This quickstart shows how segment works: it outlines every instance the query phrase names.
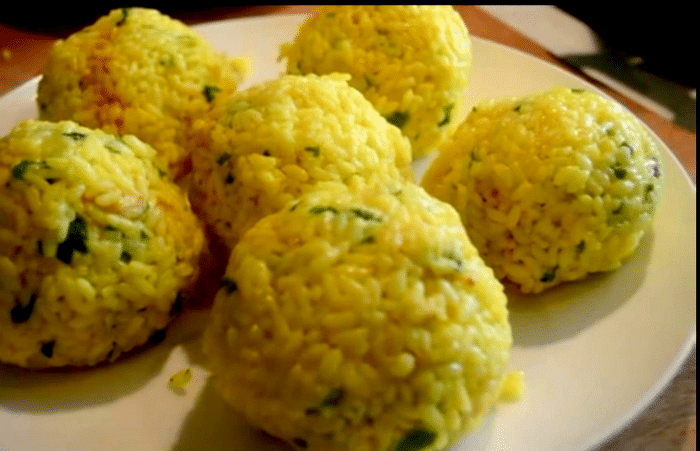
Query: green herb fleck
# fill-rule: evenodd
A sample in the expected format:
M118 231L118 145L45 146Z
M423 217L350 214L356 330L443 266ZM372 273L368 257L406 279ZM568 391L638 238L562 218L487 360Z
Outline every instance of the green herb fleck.
M586 246L586 244L584 240L581 240L576 246L576 251L577 253L581 253L585 250Z
M436 125L440 126L443 126L448 124L451 120L451 114L454 107L454 104L450 104L444 107L444 118Z
M18 180L22 180L27 171L31 165L36 164L29 160L23 160L15 166L14 166L12 170L12 174L13 178Z
M140 233L140 238L142 241L146 241L150 240L150 237L145 231L141 230Z
M462 260L456 255L454 253L450 252L448 253L443 255L444 258L452 262L453 262L456 267L457 270L460 270L463 264Z
M615 168L614 169L614 174L617 179L623 179L626 177L627 173L627 171L623 168L617 167Z
M116 26L120 26L124 24L127 18L128 14L128 8L123 8L121 9L122 15L121 19L117 22L116 21Z
M132 259L132 257L130 253L126 251L123 251L120 256L120 260L123 262L128 264Z
M397 447L395 451L417 451L425 448L431 445L435 440L437 436L436 432L418 428L409 432L402 440Z
M364 238L360 241L360 244L371 244L375 242L376 240L377 239L373 236L371 235Z
M76 215L75 219L69 224L68 234L65 240L59 244L56 254L56 258L67 264L71 263L74 251L77 251L84 254L88 253L87 244L88 237L87 224L83 218L79 215Z
M159 64L166 67L173 66L175 62L175 60L172 54L168 54L159 60Z
M651 193L654 189L654 185L650 183L646 185L645 184L644 193L644 201L648 203L652 202Z
M212 102L215 98L220 89L219 87L212 85L206 85L203 90L203 93L207 101L208 102Z
M585 89L577 88L572 88L571 91L573 93L578 93L576 94L584 93L585 91Z
M237 290L237 285L234 280L228 277L224 277L220 282L221 287L226 290L226 294L231 294Z
M178 41L182 46L187 47L193 47L197 44L195 38L190 35L186 34L180 34L176 36Z
M621 202L618 207L611 211L611 213L616 214L620 214L622 211L624 206L624 202Z
M62 133L62 136L65 136L75 141L80 141L86 138L87 136L86 134L77 132L70 132L66 133Z
M317 206L310 209L309 213L314 215L318 215L322 214L326 212L330 212L334 214L338 214L339 212L336 208L329 206Z
M231 154L227 153L222 153L217 157L216 162L218 165L222 165L228 161L231 157Z
M520 104L516 106L513 110L513 111L518 113L520 112L522 108L522 104Z
M314 157L318 157L320 154L320 147L318 146L307 146L309 147L305 147L304 150L310 152Z
M402 128L406 124L409 119L409 113L397 111L386 117L387 121L398 128Z
M354 215L361 219L368 221L381 222L382 218L370 211L358 208L350 210Z
M337 407L341 403L345 396L345 390L342 388L333 388L329 393L322 401L320 405L316 407L306 409L305 414L308 415L316 415L320 414L321 410L325 408Z
M32 294L27 305L26 306L21 304L16 305L12 308L10 313L12 322L18 324L28 321L32 313L37 298L37 294Z
M104 146L110 153L117 154L121 154L121 150L114 144L118 141L114 141L104 144Z
M339 405L343 400L345 396L345 390L342 388L333 388L329 393L324 399L321 404L321 407L335 407Z
M227 176L224 181L225 184L230 184L234 183L235 179L235 178L230 171L227 175Z
M604 122L604 123L600 125L602 130L606 135L611 137L615 135L615 131L616 131L613 123L611 122Z
M554 280L556 276L556 273L558 269L558 265L557 265L552 268L544 273L539 281L544 282L550 282Z
M51 358L54 352L55 340L51 340L53 341L43 342L40 349L41 353L48 358Z
M38 255L42 256L44 255L43 242L42 240L38 240L37 243L37 251Z

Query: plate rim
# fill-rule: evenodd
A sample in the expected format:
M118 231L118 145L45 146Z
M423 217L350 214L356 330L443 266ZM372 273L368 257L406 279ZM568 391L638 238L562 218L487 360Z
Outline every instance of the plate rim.
M697 344L696 330L698 321L695 319L682 345L676 352L675 356L659 378L648 388L640 399L615 420L600 428L598 433L583 444L580 449L586 451L593 450L609 441L639 418L653 403L657 399L664 394L691 355ZM640 121L644 127L663 147L667 157L673 162L684 178L685 184L690 188L692 195L696 196L696 183L690 176L684 165L673 150L644 120L634 113L626 106L586 79L551 62L518 48L512 47L490 39L470 34L470 40L497 47L502 51L518 54L522 58L526 58L557 72L570 79L585 85L594 92L614 101ZM218 27L225 27L242 22L268 22L282 20L301 20L312 15L308 13L293 13L256 16L215 20L192 25L192 28L199 32L203 29ZM21 83L0 95L0 101L14 95L21 95L23 90L28 90L37 86L41 78L40 74ZM35 89L30 101L35 101Z
M657 399L663 395L680 371L696 345L696 335L697 321L694 321L692 327L687 333L682 346L678 349L674 358L664 370L661 376L649 387L641 398L616 420L601 428L599 433L591 438L580 447L580 451L591 451L604 444L635 422L653 403ZM611 100L618 104L628 113L637 118L646 130L663 147L664 151L677 168L694 195L696 194L696 183L690 176L684 165L670 146L641 118L622 103L586 79L553 63L521 49L504 44L485 37L474 35L470 33L470 40L479 41L483 44L498 47L501 51L512 52L522 57L546 66L550 69L587 86L590 90ZM204 28L222 23L229 23L239 21L259 21L263 22L273 17L277 20L284 19L300 21L312 15L308 13L295 13L291 14L280 14L272 16L261 16L227 19L199 24L195 27Z

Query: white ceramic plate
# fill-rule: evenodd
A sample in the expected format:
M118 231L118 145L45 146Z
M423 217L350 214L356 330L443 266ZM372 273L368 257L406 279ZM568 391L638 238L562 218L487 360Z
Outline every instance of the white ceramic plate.
M487 417L483 427L455 446L454 450L576 451L594 449L635 418L664 389L695 344L696 310L696 221L695 188L671 152L663 146L667 183L655 227L644 239L633 257L619 271L559 287L528 301L511 297L511 316L515 342L512 355L512 368L525 371L527 389L521 402L502 405ZM194 311L180 318L161 345L140 351L113 365L78 371L31 372L0 365L0 449L23 450L196 450L271 451L287 449L281 443L251 428L225 406L213 390L199 354L199 333L206 319L206 311ZM528 55L483 39L473 38L474 67L467 107L483 98L524 94L558 85L596 89L573 75ZM253 59L253 76L244 86L277 76L283 69L277 60L279 43L291 40L304 16L291 15L224 21L196 27L221 50ZM37 78L0 98L0 135L6 134L20 119L36 117L35 98ZM184 393L174 393L168 386L169 376L188 366L194 374Z

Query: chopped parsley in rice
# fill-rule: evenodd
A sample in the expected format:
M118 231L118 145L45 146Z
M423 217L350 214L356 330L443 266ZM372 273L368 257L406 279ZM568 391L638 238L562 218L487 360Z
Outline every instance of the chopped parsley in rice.
M204 233L181 188L161 176L153 162L155 150L133 136L117 136L86 128L68 120L56 123L27 119L0 140L0 312L0 362L35 368L70 366L87 366L114 360L134 347L163 340L170 321L182 308L183 293L191 288L199 272L199 257L204 245Z
M347 84L348 75L335 74L324 76L284 75L231 95L216 111L216 120L202 119L195 124L200 143L193 153L193 169L190 193L195 209L231 249L248 228L264 216L275 212L319 182L334 180L343 182L354 175L378 175L392 180L412 177L410 145L400 131L388 124L362 95Z
M231 407L245 416L252 424L286 441L298 450L370 451L419 449L427 451L443 449L477 426L499 400L516 398L522 389L522 376L510 376L507 367L512 341L503 287L472 246L455 210L412 183L368 180L356 176L346 183L322 182L280 211L264 217L245 233L232 253L204 335L204 348L216 386Z
M189 171L190 149L192 145L191 125L197 119L209 113L215 103L235 90L248 71L248 61L242 58L231 58L216 51L212 45L189 26L154 9L134 7L115 9L92 24L55 43L51 50L39 84L37 100L40 120L71 120L91 128L100 128L112 134L132 134L154 147L171 177L180 178Z
M659 146L638 120L616 103L590 91L560 87L522 97L485 100L474 108L425 174L422 183L429 193L453 205L459 212L470 237L488 265L492 267L499 278L512 283L525 293L536 293L566 281L578 280L591 273L616 269L632 254L651 225L658 206L663 184L663 171Z
M454 131L467 91L472 65L471 42L465 22L451 5L326 5L308 18L300 28L293 42L282 45L280 52L286 62L287 74L327 74L335 72L351 74L350 85L361 92L388 122L400 129L411 142L413 159L429 154Z

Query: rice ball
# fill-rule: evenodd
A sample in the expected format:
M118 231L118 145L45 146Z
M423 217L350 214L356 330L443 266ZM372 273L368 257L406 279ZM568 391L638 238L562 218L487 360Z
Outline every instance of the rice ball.
M461 16L450 5L329 5L323 7L303 24L293 42L281 46L281 56L286 59L287 73L294 74L341 72L351 74L350 85L359 90L389 122L398 127L411 142L414 159L428 154L453 132L462 104L467 93L472 61L471 45L468 30Z
M142 344L161 340L170 321L179 310L198 273L198 262L204 241L202 229L182 190L161 175L152 163L154 149L130 135L118 137L83 127L69 121L54 123L30 120L21 123L0 141L0 313L0 362L35 368L91 365L116 359L120 354Z
M113 134L133 134L156 149L164 167L174 179L188 172L191 142L190 129L195 119L209 112L218 99L235 90L247 70L247 62L240 58L229 58L215 50L211 44L187 25L153 9L132 7L115 9L89 26L54 44L39 84L37 101L40 119L53 121L71 120L91 128L99 128Z
M591 273L616 269L635 250L646 230L651 226L662 189L663 171L659 146L638 120L616 103L590 91L560 87L517 98L493 99L477 104L425 174L422 184L429 193L453 205L459 212L471 239L488 265L492 267L499 278L514 283L523 293L536 293L565 281L580 279Z
M282 208L285 204L321 181L344 181L355 175L379 175L391 180L412 177L410 145L397 129L384 121L363 96L347 84L347 76L334 74L326 76L305 76L287 75L256 85L232 95L217 113L217 121L202 120L195 124L202 140L194 151L191 196L196 210L229 247L233 247L242 234L259 219Z
M499 399L512 341L503 287L472 246L454 208L433 198L415 184L391 184L355 178L346 185L325 181L281 210L260 220L245 234L232 253L204 335L204 347L216 385L227 402L254 425L302 450L367 451L406 449L438 450L476 426Z

